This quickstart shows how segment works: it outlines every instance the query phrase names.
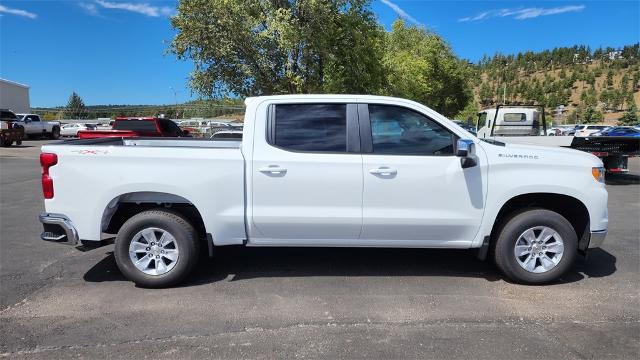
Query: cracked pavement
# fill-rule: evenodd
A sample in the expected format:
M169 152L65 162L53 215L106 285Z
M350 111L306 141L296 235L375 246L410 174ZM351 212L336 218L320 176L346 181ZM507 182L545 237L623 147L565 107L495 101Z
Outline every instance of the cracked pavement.
M399 249L267 249L232 247L216 249L216 258L203 260L190 280L179 288L154 290L138 288L123 278L114 263L112 245L84 252L69 247L41 242L37 214L43 209L37 159L39 141L25 142L29 148L2 149L0 162L0 357L13 358L262 358L362 358L532 359L545 357L554 359L635 358L640 351L640 303L638 287L640 264L640 161L633 159L631 176L614 178L609 186L610 233L602 249L591 251L588 260L580 258L560 283L546 286L521 286L505 282L490 263L480 262L468 251Z

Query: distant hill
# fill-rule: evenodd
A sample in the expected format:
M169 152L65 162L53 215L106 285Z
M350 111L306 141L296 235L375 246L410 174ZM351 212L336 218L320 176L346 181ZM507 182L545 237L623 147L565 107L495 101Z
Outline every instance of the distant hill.
M593 50L585 46L564 47L540 52L527 52L510 55L496 54L492 57L486 56L473 66L475 73L473 84L474 100L478 108L488 107L503 102L503 96L507 104L543 104L549 114L555 113L554 109L564 105L564 111L553 119L555 123L600 122L615 123L625 111L634 106L640 109L640 48L639 43L618 48L601 48Z

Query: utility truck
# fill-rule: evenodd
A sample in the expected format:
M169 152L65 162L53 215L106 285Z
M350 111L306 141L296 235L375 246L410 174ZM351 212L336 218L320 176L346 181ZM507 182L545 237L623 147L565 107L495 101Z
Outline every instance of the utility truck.
M610 173L623 173L628 172L628 158L640 155L640 139L628 136L591 137L587 136L545 136L548 134L544 108L540 106L508 106L498 105L497 107L483 110L478 114L477 123L477 136L482 139L491 139L506 143L548 146L570 148L590 153L602 159L606 171Z
M162 287L177 284L189 274L203 251L214 257L218 246L378 247L474 249L482 260L489 255L511 281L532 284L547 283L560 277L571 267L577 255L602 244L608 227L607 197L601 160L590 154L569 149L509 144L496 141L483 141L425 105L397 98L356 95L290 95L247 98L242 141L183 138L111 138L70 140L41 147L42 183L46 211L39 216L44 226L43 241L90 246L115 235L115 261L125 276L143 287Z

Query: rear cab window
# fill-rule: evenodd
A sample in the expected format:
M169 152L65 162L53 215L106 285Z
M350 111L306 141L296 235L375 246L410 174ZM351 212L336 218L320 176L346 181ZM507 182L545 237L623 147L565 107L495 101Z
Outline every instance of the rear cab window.
M329 104L274 104L272 119L273 130L268 137L268 142L272 145L287 150L309 152L347 152L347 104L341 103Z
M155 120L116 120L113 126L113 130L128 130L142 132L157 132L156 124Z

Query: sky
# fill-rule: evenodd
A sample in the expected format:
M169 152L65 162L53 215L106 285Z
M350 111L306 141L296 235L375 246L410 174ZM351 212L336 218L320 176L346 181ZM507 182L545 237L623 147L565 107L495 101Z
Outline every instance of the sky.
M177 0L0 0L0 77L30 86L31 106L36 107L49 107L65 105L72 91L76 91L87 105L106 104L171 104L197 98L188 88L188 76L193 67L189 61L179 61L166 52L168 44L175 34L168 20L175 12ZM640 0L610 1L577 0L573 1L467 1L373 0L371 7L387 30L398 17L412 24L423 26L444 36L458 56L475 62L485 54L501 53L510 54L528 50L541 50L581 44L597 47L618 47L640 41Z

